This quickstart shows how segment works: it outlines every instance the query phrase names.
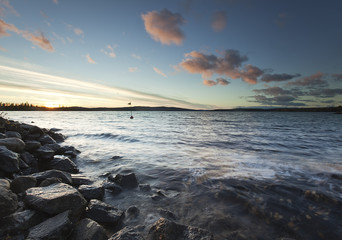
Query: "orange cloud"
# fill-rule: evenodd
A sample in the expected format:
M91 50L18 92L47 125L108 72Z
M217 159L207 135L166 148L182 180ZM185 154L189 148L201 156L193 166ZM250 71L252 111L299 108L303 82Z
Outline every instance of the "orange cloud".
M115 51L114 53L114 49L111 45L107 45L107 48L110 50L108 51L102 49L101 52L102 52L111 58L115 58L116 56Z
M230 82L223 78L217 78L216 81L212 80L203 80L203 84L207 86L223 85L224 86L228 85Z
M213 30L217 32L221 31L226 27L227 21L227 15L225 11L217 11L219 12L215 12L212 19L212 26Z
M180 28L181 25L185 23L185 21L181 15L177 13L171 13L169 10L165 9L159 13L156 11L151 11L146 14L142 14L141 16L144 22L145 28L146 30L155 41L159 41L163 44L170 45L172 44L181 45L185 37L183 33Z
M164 77L167 77L167 75L157 68L155 67L153 67L153 70L158 74Z
M3 13L7 10L11 13L17 16L19 16L19 13L12 7L14 6L11 6L8 0L0 0L0 16L4 16L5 14ZM4 7L1 7L2 6Z
M138 68L136 67L130 67L129 70L129 72L134 73L132 72L137 72L138 70Z

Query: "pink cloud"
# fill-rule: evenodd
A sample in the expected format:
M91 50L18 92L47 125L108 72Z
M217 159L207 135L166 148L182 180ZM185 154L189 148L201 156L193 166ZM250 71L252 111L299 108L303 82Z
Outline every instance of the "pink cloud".
M203 80L203 84L207 86L223 85L224 86L228 85L230 82L223 78L217 78L216 81L212 80Z
M129 72L134 73L132 72L137 72L138 71L138 67L130 67L129 70Z
M321 72L318 72L314 74L306 77L304 77L293 82L289 82L288 85L297 86L316 86L320 85L323 86L327 85L327 82L321 78L325 75Z
M215 12L212 19L212 25L211 25L214 31L218 32L223 30L226 26L227 22L227 15L225 11L217 11L219 12Z
M102 52L106 55L111 58L115 58L116 56L116 55L114 51L114 47L116 46L112 47L111 45L107 45L107 47L108 51L102 49L101 52Z
M0 16L4 16L5 14L3 13L7 10L11 13L15 15L15 16L19 16L19 13L12 7L14 6L11 6L8 0L0 0ZM4 7L1 7L2 6Z
M181 25L185 23L185 21L181 15L177 13L171 13L169 10L165 9L160 12L154 11L149 12L146 14L142 14L141 16L144 22L145 28L146 30L155 41L159 41L163 44L170 45L172 44L181 45L185 37L183 33L180 28Z
M203 84L207 86L213 86L217 85L217 82L216 82L212 80L203 80Z
M164 77L167 77L167 75L157 68L155 67L153 67L153 70L158 74Z
M96 64L96 62L91 58L89 54L87 54L86 57L87 61L92 64Z

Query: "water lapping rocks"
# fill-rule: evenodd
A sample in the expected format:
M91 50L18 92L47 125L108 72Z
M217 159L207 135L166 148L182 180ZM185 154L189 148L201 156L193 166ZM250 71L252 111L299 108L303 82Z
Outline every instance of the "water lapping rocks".
M0 235L0 239L27 239L31 240L46 239L71 239L82 240L86 239L99 240L110 239L114 240L135 239L189 239L213 239L212 234L199 228L182 225L163 218L157 221L144 237L141 230L145 227L122 226L126 211L129 217L133 217L139 214L139 208L131 207L128 211L103 202L104 190L111 191L128 191L132 190L141 191L147 187L138 188L139 184L134 173L109 175L103 185L94 184L92 180L80 174L75 160L79 151L71 146L61 146L64 136L53 130L43 129L33 125L11 121L0 117Z

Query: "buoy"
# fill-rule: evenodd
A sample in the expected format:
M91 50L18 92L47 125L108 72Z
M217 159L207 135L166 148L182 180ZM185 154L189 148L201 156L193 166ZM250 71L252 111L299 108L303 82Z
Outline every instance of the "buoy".
M131 116L130 115L130 119L133 119L135 117Z

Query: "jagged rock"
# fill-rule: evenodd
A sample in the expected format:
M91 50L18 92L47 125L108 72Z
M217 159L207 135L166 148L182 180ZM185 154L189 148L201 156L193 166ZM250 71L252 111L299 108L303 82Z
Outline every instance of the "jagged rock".
M113 175L109 175L108 178L109 180L114 182L125 188L134 188L138 186L138 182L136 177L134 173L131 173L126 175L120 174L118 174L114 177Z
M91 219L100 223L106 224L114 226L120 225L122 221L124 216L124 212L118 209L111 205L105 203L99 200L95 199L91 200L88 206L88 208L86 212L86 216Z
M57 214L63 212L67 210L71 210L74 216L79 216L83 212L85 208L87 203L83 196L76 189L71 186L64 183L58 183L43 187L37 187L31 188L26 191L26 195L24 199L25 203L32 208L49 214Z
M108 190L109 190L111 194L115 195L121 193L123 191L122 187L116 184L116 183L106 181L103 183L103 187Z
M32 153L33 152L40 148L41 147L41 143L39 141L31 140L27 140L29 141L25 141L26 147L25 145L25 150Z
M208 231L198 228L182 225L176 223L172 221L168 220L164 218L160 218L151 228L149 231L147 239L152 240L160 240L158 239L169 240L179 239L186 240L213 240L213 235L208 232Z
M39 185L39 187L44 187L57 183L62 183L62 182L61 178L51 177L53 178L48 178L42 181Z
M107 236L104 228L96 222L88 218L85 218L80 221L76 226L73 232L71 239L76 240L107 240L108 238Z
M103 186L97 185L80 185L78 189L79 191L84 197L87 201L91 201L89 200L94 199L102 200L104 195L104 190Z
M44 160L51 160L53 157L55 153L56 152L47 146L41 146L40 148L36 150L36 151L38 155L39 159Z
M41 222L45 219L44 215L36 211L32 210L23 210L25 211L16 212L8 216L3 218L0 222L1 227L2 231L0 229L0 235L6 233L14 234L19 231L25 231Z
M22 139L22 137L20 133L15 131L7 131L6 133L6 137L9 138L17 138Z
M40 141L42 145L49 144L53 144L57 142L52 138L52 137L47 134L44 134L40 136L38 140L39 141Z
M65 139L65 137L60 133L56 133L54 130L56 129L51 129L48 131L48 135L53 138L56 142L60 142L59 143L64 141Z
M16 153L8 149L4 146L0 146L0 170L10 173L18 172L20 170L19 167L19 154Z
M79 171L75 163L71 161L68 157L61 155L55 155L52 160L48 163L48 168L53 169L59 170L71 173L76 173Z
M109 240L144 240L144 237L140 234L136 232L133 228L129 227L126 227L117 232L108 239Z
M30 240L47 239L62 240L67 239L71 232L72 228L72 223L69 218L69 211L65 211L65 212L59 214L53 217L48 219L41 223L31 228L27 238L25 239Z
M71 174L73 185L79 187L77 186L84 185L89 185L93 183L94 182L87 177L87 176L80 174Z
M0 146L6 146L7 148L8 149L14 152L22 152L25 148L25 144L21 139L17 138L7 138L3 139L0 139Z
M17 209L18 205L18 200L16 194L13 193L9 188L5 187L0 187L0 218L8 215L12 213Z
M44 180L48 178L54 178L52 177L59 178L60 178L64 184L65 183L71 185L72 183L72 181L71 174L63 171L57 170L47 170L47 171L36 173L31 175L34 177L36 177L37 181L38 185L39 184Z
M16 178L11 182L11 190L15 193L19 193L23 192L32 187L35 187L37 182L36 178L31 176L20 176Z

